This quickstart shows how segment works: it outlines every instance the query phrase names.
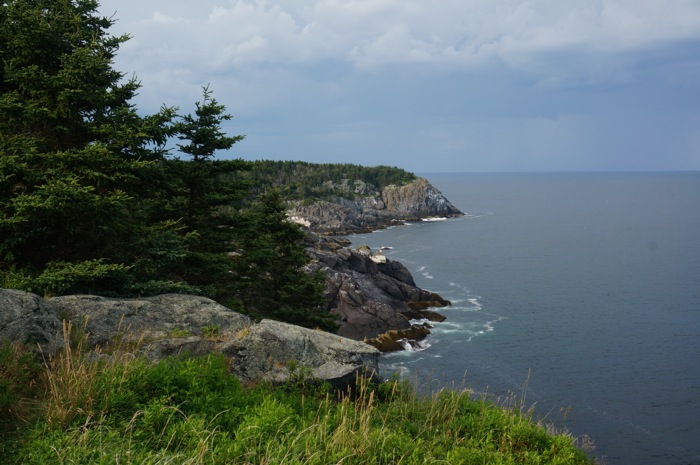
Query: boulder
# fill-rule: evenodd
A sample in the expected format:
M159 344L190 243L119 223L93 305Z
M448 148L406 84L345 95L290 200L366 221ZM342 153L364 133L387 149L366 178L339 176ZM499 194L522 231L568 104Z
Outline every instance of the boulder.
M195 357L215 352L223 353L230 358L232 372L246 382L270 381L279 383L301 376L329 382L335 389L344 390L355 383L357 376L377 376L379 351L370 345L318 330L312 330L285 323L268 320L255 324L248 318L204 297L174 294L143 298L117 299L86 295L61 296L45 300L36 295L20 291L0 289L0 341L34 344L39 344L44 352L53 353L63 346L61 320L67 320L87 333L87 341L90 346L132 351L154 360L185 353Z
M12 289L0 289L0 343L7 341L23 344L37 345L46 354L51 354L63 346L62 324L55 311L40 297L34 294Z
M119 335L126 335L130 340L142 339L146 342L170 338L180 339L189 336L205 336L207 332L215 332L224 337L248 327L253 323L248 317L233 311L205 297L176 294L166 294L152 297L125 299L116 299L86 295L76 295L51 298L47 301L61 317L72 320L74 325L81 325L89 335L89 342L95 345L105 346Z
M335 389L345 389L348 385L352 385L358 375L373 376L378 370L379 351L370 345L321 331L304 328L285 323L269 320L263 320L258 324L252 326L237 339L222 347L222 352L232 357L231 368L233 373L244 381L256 382L262 380L280 384L296 376L303 376L306 370L311 378L329 382Z

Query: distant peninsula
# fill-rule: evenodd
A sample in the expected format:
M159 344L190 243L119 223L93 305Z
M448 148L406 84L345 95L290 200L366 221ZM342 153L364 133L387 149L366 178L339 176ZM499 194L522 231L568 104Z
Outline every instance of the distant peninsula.
M343 235L367 232L410 221L440 217L452 217L464 215L441 192L426 180L402 169L388 166L368 167L350 164L318 164L290 161L258 161L250 171L243 174L259 189L277 188L288 205L288 216L290 220L319 235Z

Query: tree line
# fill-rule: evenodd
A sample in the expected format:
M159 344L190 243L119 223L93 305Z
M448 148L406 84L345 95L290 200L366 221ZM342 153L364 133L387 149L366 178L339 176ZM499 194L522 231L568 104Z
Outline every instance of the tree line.
M254 192L262 192L272 189L278 190L286 201L305 201L310 202L326 199L332 196L341 194L331 187L327 183L337 184L345 180L352 182L359 180L371 185L374 189L379 190L389 185L403 185L416 179L415 175L400 168L382 165L370 167L354 164L313 163L298 161L259 160L254 162L250 170L237 173L238 179L250 182ZM342 196L351 197L355 195L351 192L343 192Z

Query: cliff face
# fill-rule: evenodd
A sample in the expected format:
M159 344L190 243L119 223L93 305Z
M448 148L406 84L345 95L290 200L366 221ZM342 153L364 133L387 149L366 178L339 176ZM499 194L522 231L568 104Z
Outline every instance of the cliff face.
M361 181L350 182L346 181L337 185L327 186L340 193L329 201L323 201L308 205L301 205L291 208L288 213L290 219L319 234L328 235L338 235L370 231L406 221L411 221L431 217L449 217L463 215L461 211L449 202L440 191L424 179L420 178L410 183L402 186L389 185L380 191Z
M410 320L423 319L442 321L444 317L426 308L448 306L450 302L431 292L416 287L412 275L401 263L387 259L381 252L374 252L364 245L354 249L349 248L350 241L340 238L321 237L309 235L307 250L313 259L312 268L324 271L327 277L325 294L329 301L328 309L340 317L339 335L356 340L365 340L382 351L403 350L406 344L422 339L429 333L429 324L412 324Z

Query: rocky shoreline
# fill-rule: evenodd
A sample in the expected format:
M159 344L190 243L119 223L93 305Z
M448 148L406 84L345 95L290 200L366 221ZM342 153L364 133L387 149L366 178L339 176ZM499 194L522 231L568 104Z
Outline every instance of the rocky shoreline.
M332 202L326 201L303 207L294 207L288 211L288 216L308 229L306 250L314 260L310 266L313 271L322 270L327 276L325 294L329 302L328 310L339 315L341 325L338 334L352 339L365 341L384 352L409 349L415 346L430 333L431 321L443 321L445 317L429 308L451 306L450 302L434 293L418 288L410 272L400 262L389 260L381 250L373 251L364 244L352 249L350 241L336 235L370 231L397 224L429 218L462 216L462 212L452 205L441 192L424 179L419 179L403 186L388 186L379 192L359 181L343 183L338 189L350 190L350 186L355 186L353 193L362 196L353 200L338 197ZM422 323L411 323L420 319Z
M305 246L311 259L306 272L323 271L327 276L325 294L328 300L326 310L339 315L340 328L337 335L269 320L254 323L248 318L204 297L172 294L144 298L116 299L85 295L64 296L44 299L31 293L9 289L0 289L0 341L31 345L44 357L57 353L68 339L84 339L99 357L110 351L128 350L155 360L181 353L203 355L214 352L224 354L230 361L231 372L245 382L283 382L293 376L293 366L305 366L315 379L326 381L339 389L352 383L358 375L370 375L377 372L380 352L405 350L430 334L431 322L445 320L444 316L430 309L452 305L439 295L417 287L410 272L400 263L362 245L353 249L348 239L326 235L333 231L361 231L355 227L377 227L411 218L462 215L437 190L423 179L402 188L392 187L381 193L383 200L372 210L354 202L355 214L339 222L323 222L314 216L308 223L317 225L319 234L308 231Z
M388 351L403 350L426 337L431 326L427 321L442 321L446 318L429 308L451 306L450 302L435 293L417 287L411 274L400 262L390 260L380 251L373 251L364 245L354 249L350 248L350 241L344 238L317 236L309 233L306 250L313 259L310 267L313 271L320 270L327 276L325 294L329 302L327 309L340 317L338 335L352 339L365 341L384 352ZM423 323L412 323L412 320L423 320Z
M391 185L379 190L368 184L358 180L351 182L347 181L333 186L333 191L339 193L328 200L321 201L308 205L293 205L288 211L289 219L319 235L343 235L363 233L411 221L417 221L427 218L463 216L462 212L448 201L440 191L423 178L418 178L413 182L400 186Z

